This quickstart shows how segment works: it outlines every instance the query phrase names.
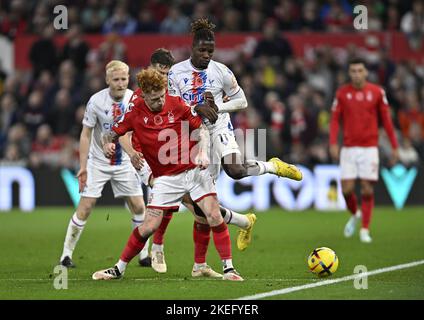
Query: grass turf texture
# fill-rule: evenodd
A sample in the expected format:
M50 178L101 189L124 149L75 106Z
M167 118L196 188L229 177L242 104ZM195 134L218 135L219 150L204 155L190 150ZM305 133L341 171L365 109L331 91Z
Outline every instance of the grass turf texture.
M68 290L55 290L53 284L55 275L53 270L59 259L68 222L73 212L73 208L39 208L32 213L13 212L0 214L0 299L212 299L232 299L264 292L322 281L307 270L307 257L314 248L326 246L335 250L340 260L338 271L330 279L351 275L356 265L366 265L367 271L424 259L424 211L423 207L407 208L399 212L391 208L376 208L371 226L374 242L370 244L360 244L357 232L351 240L343 238L343 228L349 216L346 212L317 212L312 210L303 212L286 212L280 209L275 209L259 214L254 230L252 244L243 252L238 251L235 244L237 227L229 226L233 243L233 259L236 267L246 281L241 283L204 279L192 279L190 274L193 263L192 216L188 213L175 214L165 238L165 251L168 270L167 274L157 274L152 269L139 267L136 258L131 262L123 279L115 281L93 281L90 276L96 270L112 266L117 260L130 234L130 214L123 208L111 208L97 207L90 217L76 249L73 258L78 268L69 270ZM271 297L266 299L424 299L424 264L410 268L368 277L368 290L356 290L351 281ZM221 271L221 265L211 237L207 261L217 271Z

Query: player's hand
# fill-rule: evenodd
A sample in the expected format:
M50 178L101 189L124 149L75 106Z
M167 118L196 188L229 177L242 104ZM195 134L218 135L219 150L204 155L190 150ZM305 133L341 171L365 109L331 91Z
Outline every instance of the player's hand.
M330 155L332 159L334 162L338 162L339 160L339 146L337 145L330 145L330 150L329 148L330 154Z
M199 104L194 107L194 109L197 114L204 118L208 119L212 124L216 122L218 118L218 114L216 110L208 104Z
M390 161L390 165L393 166L400 160L399 153L398 149L392 149L392 152Z
M87 170L85 169L80 169L77 174L76 177L78 178L79 190L80 194L83 191L86 186L87 180Z
M195 164L200 167L201 170L207 169L207 168L209 165L209 159L206 152L199 151L195 159Z
M115 143L107 143L103 145L103 151L106 158L110 158L114 155L115 151Z
M131 162L135 169L139 170L143 168L144 166L144 157L142 153L140 152L134 152L134 153L130 155L130 158Z
M204 99L206 103L207 104L211 107L217 112L220 111L215 103L214 98L211 92L208 91L204 93Z

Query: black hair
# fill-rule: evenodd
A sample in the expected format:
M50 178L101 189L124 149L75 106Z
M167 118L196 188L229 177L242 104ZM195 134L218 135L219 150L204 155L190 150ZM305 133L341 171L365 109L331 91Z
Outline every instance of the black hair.
M350 59L348 63L349 66L353 64L363 64L367 69L367 66L366 61L362 58L357 57Z
M193 35L193 45L197 44L201 41L215 41L213 29L215 28L215 25L205 18L200 18L195 21L191 23L191 32Z
M155 50L151 56L150 62L153 66L153 64L158 64L163 65L168 67L172 67L175 63L175 59L170 51L164 48L160 48Z

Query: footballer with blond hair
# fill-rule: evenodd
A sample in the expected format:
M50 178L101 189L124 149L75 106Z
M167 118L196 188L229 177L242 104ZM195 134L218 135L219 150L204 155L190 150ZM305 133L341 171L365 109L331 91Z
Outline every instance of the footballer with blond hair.
M123 151L120 142L115 143L115 153L110 159L104 156L101 140L102 134L110 131L114 124L121 120L127 110L133 91L128 89L129 77L129 66L122 61L114 60L108 63L105 68L106 76L105 80L108 87L92 95L87 104L83 121L83 128L81 133L79 146L80 168L77 174L81 198L75 212L69 221L62 254L60 260L60 264L66 267L75 267L72 256L77 243L83 231L89 216L98 198L100 198L105 184L110 180L114 196L124 198L132 214L133 229L143 223L145 207L142 190L136 171L132 165L129 156ZM128 135L123 141L123 143L131 144ZM140 259L149 253L145 251L140 254Z

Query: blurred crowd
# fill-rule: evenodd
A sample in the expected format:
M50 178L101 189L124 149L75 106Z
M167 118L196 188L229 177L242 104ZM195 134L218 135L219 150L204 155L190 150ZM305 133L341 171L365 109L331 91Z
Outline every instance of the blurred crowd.
M315 30L334 32L352 29L352 3L347 1L224 1L201 2L192 0L171 1L173 5L161 0L141 1L29 1L0 1L0 32L12 38L29 32L41 35L30 50L31 72L17 71L8 75L0 69L0 164L14 163L36 167L45 165L78 169L78 146L86 102L92 94L104 88L104 65L111 59L126 60L125 47L118 36L140 32L188 33L190 22L198 17L209 16L215 23L219 32L257 31L263 34L250 51L236 50L231 61L226 62L235 74L248 99L249 109L231 115L238 134L249 128L267 128L267 157L278 156L288 161L308 165L331 162L328 152L328 134L332 100L338 86L347 82L347 60L359 55L367 59L370 72L369 80L382 85L386 90L400 144L401 161L407 166L419 164L424 158L424 66L411 61L393 63L383 45L371 54L352 45L342 52L328 46L317 47L304 57L295 57L290 42L283 37L281 31L290 30L294 31ZM402 30L412 37L411 45L420 48L420 36L424 31L424 1L388 1L360 1L368 6L370 27L374 30ZM52 39L55 33L51 21L49 10L58 3L67 5L70 29L66 31L67 41L63 47L57 47ZM96 48L91 48L83 39L84 33L108 33L106 40ZM382 129L380 145L383 163L390 153L390 147ZM132 69L131 89L136 87L134 75L139 69ZM417 15L421 15L420 24L417 28Z
M67 8L70 25L81 24L84 33L107 33L113 31L123 35L146 32L159 32L169 34L185 34L190 30L190 21L206 16L215 23L219 32L259 32L267 18L272 17L276 19L280 30L289 31L325 31L332 32L353 30L353 9L355 5L367 5L369 30L401 30L414 37L424 32L424 24L423 19L424 9L422 0L405 1L399 0L364 0L360 1L346 0L228 0L210 0L206 1L188 0L149 0L141 1L119 0L0 0L0 32L13 38L25 33L40 34L46 25L51 23L54 17L53 8L57 5L63 5Z

